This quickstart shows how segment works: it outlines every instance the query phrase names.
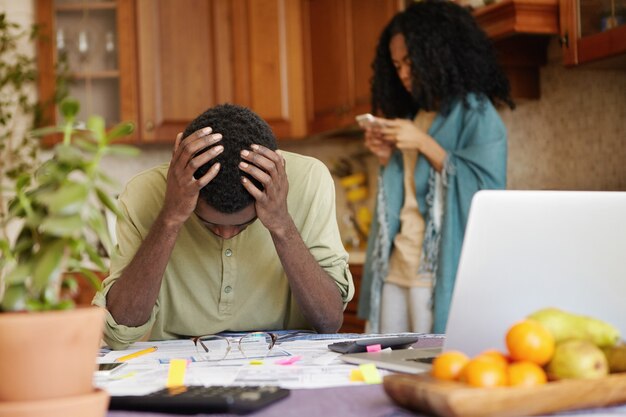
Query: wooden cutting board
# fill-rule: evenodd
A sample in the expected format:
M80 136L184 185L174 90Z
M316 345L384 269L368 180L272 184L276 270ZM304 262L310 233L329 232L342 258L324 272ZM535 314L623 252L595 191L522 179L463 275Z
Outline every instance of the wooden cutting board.
M607 406L626 402L626 373L621 373L594 380L566 380L549 383L539 387L524 388L510 387L488 388L473 388L461 383L440 381L424 374L418 375L396 374L386 376L383 383L385 391L397 404L410 409L442 417L508 417L544 414L558 411Z

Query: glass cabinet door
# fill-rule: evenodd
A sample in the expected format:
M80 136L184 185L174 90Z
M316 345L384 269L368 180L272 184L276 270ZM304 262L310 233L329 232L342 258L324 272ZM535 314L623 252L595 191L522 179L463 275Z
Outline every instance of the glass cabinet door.
M65 0L57 0L55 3L56 27L55 37L57 60L62 66L66 63L69 71L69 94L81 101L81 110L78 119L84 122L90 114L97 114L104 117L108 126L121 122L119 91L120 91L116 24L116 5L114 1L102 2L80 2Z
M79 100L82 106L77 120L84 123L88 117L95 114L103 117L109 127L123 121L136 121L137 117L136 57L134 27L134 8L132 0L45 0L37 2L37 18L42 34L39 42L40 78L39 88L48 118L44 123L51 123L59 120L58 110L54 110L54 100L66 84L69 95Z
M563 53L564 65L575 65L609 59L609 66L614 65L622 69L626 60L621 59L626 53L626 0L560 0L561 42Z
M578 0L579 16L579 37L585 37L616 28L624 23L626 8L626 0Z

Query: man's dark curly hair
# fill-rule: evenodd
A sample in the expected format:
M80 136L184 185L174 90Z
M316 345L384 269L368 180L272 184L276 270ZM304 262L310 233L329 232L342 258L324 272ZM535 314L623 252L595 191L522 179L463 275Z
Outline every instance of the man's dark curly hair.
M259 116L248 108L230 104L222 104L211 108L200 115L187 126L183 134L184 139L197 130L207 127L211 127L214 133L221 133L223 137L215 146L219 144L223 145L224 151L214 159L197 169L194 174L194 178L199 178L207 172L214 163L219 162L221 166L218 174L211 182L201 189L200 196L206 203L222 213L232 213L237 212L253 203L254 199L241 184L241 176L247 176L260 190L264 189L258 181L239 169L239 164L242 160L240 152L245 149L250 149L252 144L258 144L273 150L277 149L276 139L269 125ZM206 148L202 153L210 148Z
M374 73L371 84L372 90L372 111L390 118L414 116L419 110L436 111L446 114L455 99L465 100L468 93L475 93L480 98L488 97L495 105L505 104L514 109L508 81L498 64L490 41L467 10L448 0L425 0L411 4L405 11L396 14L381 34L372 66ZM412 95L405 89L393 65L389 46L393 36L400 33L404 36L410 60L413 84Z

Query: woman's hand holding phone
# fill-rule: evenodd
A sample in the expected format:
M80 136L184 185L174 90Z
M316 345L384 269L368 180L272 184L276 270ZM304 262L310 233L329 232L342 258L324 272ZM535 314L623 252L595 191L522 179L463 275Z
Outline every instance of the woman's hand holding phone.
M386 141L381 131L381 127L377 125L365 129L365 146L378 158L380 165L386 166L394 150L394 145L392 142Z
M356 116L356 120L360 127L364 129L373 128L377 127L381 128L385 126L385 119L376 117L369 113L367 113Z

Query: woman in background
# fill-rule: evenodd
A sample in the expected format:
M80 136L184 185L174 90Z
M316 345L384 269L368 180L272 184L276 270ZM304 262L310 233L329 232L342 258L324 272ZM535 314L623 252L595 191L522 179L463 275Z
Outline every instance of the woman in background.
M365 145L381 162L376 209L370 233L359 305L359 316L368 320L368 331L376 333L417 332L444 333L471 199L479 189L505 189L507 157L506 129L494 106L504 104L513 108L508 81L497 63L490 41L465 9L449 1L427 0L415 3L396 15L382 32L373 64L372 97L373 113L381 117L365 131Z

